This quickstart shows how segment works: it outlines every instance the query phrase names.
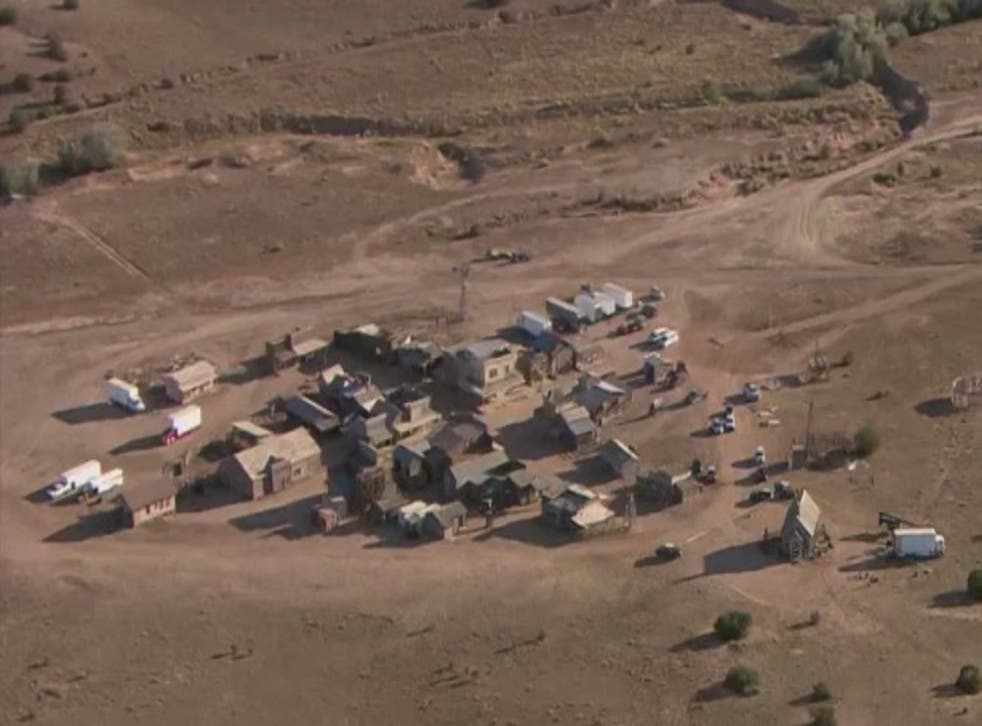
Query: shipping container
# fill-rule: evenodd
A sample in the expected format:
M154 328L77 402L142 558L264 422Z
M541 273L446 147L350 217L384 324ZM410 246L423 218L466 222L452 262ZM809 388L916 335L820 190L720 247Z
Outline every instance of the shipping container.
M627 310L634 307L634 303L633 292L619 285L609 282L603 284L601 288L602 292L614 300L617 307L623 310Z
M945 541L943 536L938 534L934 528L898 528L893 531L893 550L896 556L904 558L914 558L921 559L942 556L945 552Z
M547 331L551 331L552 325L548 319L529 311L522 311L519 315L516 321L517 326L528 333L533 337L536 337Z

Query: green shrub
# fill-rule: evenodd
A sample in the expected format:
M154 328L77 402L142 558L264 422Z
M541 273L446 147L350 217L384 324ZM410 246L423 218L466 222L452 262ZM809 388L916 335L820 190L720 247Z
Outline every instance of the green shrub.
M831 700L831 692L827 685L823 682L819 682L813 685L811 696L811 700L816 703Z
M52 72L47 72L39 76L39 80L46 82L58 82L62 83L70 81L73 78L71 73L68 69L62 68Z
M33 90L35 81L33 76L28 73L18 73L14 78L12 82L13 88L18 92L27 93Z
M871 79L874 74L876 62L883 57L887 44L885 31L871 11L863 10L855 14L851 13L841 15L836 19L836 23L823 34L812 39L806 46L801 55L812 62L823 63L822 79L826 84L834 86L845 86L858 81Z
M714 623L714 631L719 638L724 641L731 641L741 639L745 636L752 622L752 617L750 613L742 611L730 611L719 616Z
M969 694L977 694L982 692L982 674L977 666L973 665L966 665L961 668L955 684L958 689L964 693Z
M27 127L31 120L29 115L24 109L16 108L10 112L8 119L8 124L11 130L15 133L22 133Z
M880 443L879 435L875 428L870 424L866 424L859 429L856 434L854 440L855 453L860 458L867 458L873 454L878 448Z
M17 11L12 7L6 5L4 6L0 6L0 26L11 25L15 23L17 19Z
M967 589L969 594L976 600L982 601L982 569L974 569L969 574L967 582Z
M746 696L754 695L757 692L759 683L759 674L753 669L742 665L731 668L727 673L723 683L725 688L730 691L739 695Z
M124 132L118 127L104 123L87 131L82 136L75 139L61 141L58 150L58 165L63 173L73 176L116 167L121 163L126 139Z
M0 197L16 195L23 195L28 196L36 193L39 186L39 165L35 160L15 163L0 164Z
M893 21L885 27L886 38L889 45L892 46L896 45L909 36L907 29L900 21Z
M833 707L829 705L823 705L810 708L810 713L811 719L810 726L837 726L837 721Z
M67 50L65 49L63 41L59 35L55 33L49 33L47 37L48 45L46 53L47 57L53 60L63 62L68 60Z

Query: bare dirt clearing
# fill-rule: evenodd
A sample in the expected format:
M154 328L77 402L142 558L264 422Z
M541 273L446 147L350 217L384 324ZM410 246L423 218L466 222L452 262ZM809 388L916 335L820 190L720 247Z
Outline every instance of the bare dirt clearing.
M69 13L22 1L17 26L0 28L0 73L43 73L54 62L24 54L28 41L54 29L65 38L72 68L91 63L96 73L67 82L76 98L121 91L104 105L33 121L23 133L0 136L0 157L52 159L61 137L107 119L126 129L130 148L119 168L46 185L36 197L0 206L0 722L225 723L749 724L805 722L812 684L829 683L840 723L944 723L977 719L982 702L945 695L961 664L978 661L982 615L961 597L967 572L982 562L978 473L982 468L982 407L951 414L943 407L952 379L982 365L982 233L979 135L982 99L968 81L981 26L975 22L908 40L890 51L892 61L934 94L929 124L902 139L895 110L872 85L813 93L809 74L785 61L816 29L750 19L720 4L512 2L499 10L461 1L209 3L110 0ZM221 488L181 499L175 516L121 532L108 506L37 504L37 493L58 471L92 456L125 469L128 482L153 481L181 449L158 444L167 405L130 418L103 402L105 373L164 371L175 356L205 356L226 375L202 401L206 422L194 442L210 441L308 379L297 371L257 378L249 366L266 339L307 323L320 333L371 320L452 342L490 334L549 297L610 279L642 292L657 282L669 292L655 320L682 333L670 355L684 360L708 400L646 416L651 392L642 388L609 433L635 446L645 467L685 467L694 456L719 467L721 481L674 508L642 512L629 534L570 544L535 521L535 507L507 514L450 542L419 545L356 523L327 538L314 533L308 515L324 484L316 480L256 502L233 502ZM759 444L776 460L806 431L848 437L869 421L883 441L866 466L791 475L820 505L835 548L822 559L793 565L760 549L761 533L779 531L785 507L769 501L750 507L748 459ZM625 484L587 458L561 453L527 417L542 398L530 387L486 413L510 449L538 473L558 473L618 498ZM876 524L880 510L934 525L947 537L948 555L927 565L888 566ZM752 379L788 381L764 399L781 426L761 427L760 407L736 405L737 433L707 437L706 418ZM493 247L526 250L528 264L472 263L467 321L449 326L460 296L456 267ZM627 377L640 365L641 335L616 338L603 322L582 337L606 342L612 366ZM749 638L725 646L710 633L716 616L736 607L754 615ZM720 681L738 663L760 671L762 692L751 698L726 697ZM793 385L816 350L853 360L822 383ZM840 3L802 3L807 22L847 9ZM652 553L665 540L682 545L682 559L663 565ZM323 456L336 464L341 442L329 442ZM1 112L29 97L4 95ZM378 366L381 386L400 379Z

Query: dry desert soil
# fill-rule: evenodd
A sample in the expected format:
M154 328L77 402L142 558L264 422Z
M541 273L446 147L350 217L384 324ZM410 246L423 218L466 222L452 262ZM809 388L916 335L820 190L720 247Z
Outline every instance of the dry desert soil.
M982 19L903 40L887 52L890 64L926 98L930 113L911 131L881 87L863 82L814 94L784 94L818 79L794 54L836 14L869 4L857 1L738 2L513 0L509 2L338 0L83 0L73 12L47 0L2 0L18 17L0 30L0 119L19 108L32 118L24 130L0 128L0 164L42 161L41 189L0 206L0 722L50 724L806 724L813 684L827 683L840 725L982 723L982 696L961 696L951 685L962 664L982 664L982 607L964 597L968 571L982 566L982 399L963 411L948 409L951 380L982 369ZM155 443L165 410L127 417L102 402L107 372L155 375L177 358L206 357L224 373L219 385L201 401L206 422L187 444L195 450L305 382L304 372L257 378L249 365L269 338L302 324L322 333L370 321L448 343L489 335L552 296L609 279L642 292L656 282L668 292L657 319L682 333L671 357L684 360L707 401L646 417L647 388L603 432L635 446L645 468L685 466L695 456L719 466L720 482L664 512L640 511L629 533L572 542L538 523L535 508L509 512L486 530L477 515L454 541L418 544L354 520L327 537L310 529L307 513L325 487L315 480L256 502L234 502L220 489L182 493L175 516L119 531L110 505L39 503L38 491L68 467L91 457L125 469L128 486L161 478L164 464L182 451ZM806 432L849 435L868 422L879 432L880 448L858 466L789 475L817 501L834 547L822 558L793 564L760 550L761 534L780 530L785 508L777 502L747 507L747 458L758 444L777 458ZM555 447L530 417L542 396L530 385L482 411L512 457L615 495L628 484ZM821 381L764 393L781 426L759 427L754 408L737 406L738 432L707 438L705 419L748 380L795 380L817 349L852 362ZM126 151L112 169L67 179L51 172L60 142L111 123ZM926 563L897 565L882 557L881 510L939 528L948 554ZM636 372L643 333L615 339L604 322L581 335L603 341L618 377ZM460 265L493 247L526 249L529 263L471 265L466 321L457 321ZM732 608L752 613L747 638L723 645L711 634L715 617ZM738 663L760 672L758 694L728 696L720 681ZM57 103L53 80L16 94L6 85L19 73L41 76L67 70ZM682 545L682 559L658 564L652 553L665 540ZM46 57L49 32L62 38L67 61ZM330 440L323 455L336 465L344 444ZM379 382L400 382L392 369L377 367ZM215 464L198 455L191 467L206 474Z

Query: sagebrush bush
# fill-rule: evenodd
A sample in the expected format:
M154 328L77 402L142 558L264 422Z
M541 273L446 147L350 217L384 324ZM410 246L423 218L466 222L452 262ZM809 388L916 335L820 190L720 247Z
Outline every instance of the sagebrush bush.
M879 432L870 424L866 424L859 429L855 435L854 442L855 454L860 458L867 458L873 454L878 448L880 444Z
M47 37L48 43L46 54L48 58L58 61L63 62L68 60L68 54L63 41L59 35L55 33L49 33Z
M810 713L811 719L810 726L837 726L837 721L833 707L829 705L823 705L810 708Z
M730 611L719 616L714 624L714 631L719 638L724 641L731 641L744 638L752 622L752 617L750 613L742 611Z
M8 124L12 132L17 133L21 133L26 129L30 122L30 117L26 111L19 108L15 108L10 113L8 119Z
M39 186L39 164L35 161L0 164L0 197L19 195L28 196L36 193Z
M817 702L823 702L831 699L831 692L828 686L823 682L819 682L813 685L811 696L812 701Z
M33 90L35 82L33 76L28 73L19 73L13 78L12 85L17 92L26 93Z
M53 93L54 102L59 105L64 103L68 97L68 91L67 86L61 83L59 83L54 86Z
M15 23L17 19L17 12L12 6L5 5L0 7L0 26L11 25Z
M744 696L752 695L757 692L757 688L759 684L759 675L755 670L749 667L740 665L732 668L728 671L724 680L724 687L734 693Z
M63 173L74 176L95 171L101 171L118 166L122 161L126 140L125 133L118 127L108 124L102 124L87 131L78 138L60 141L58 152L58 166Z
M958 689L964 693L969 694L977 694L982 692L982 674L977 666L973 665L966 665L961 668L955 684Z
M973 597L976 600L982 601L982 569L975 569L970 572L967 581L967 588L969 595Z

